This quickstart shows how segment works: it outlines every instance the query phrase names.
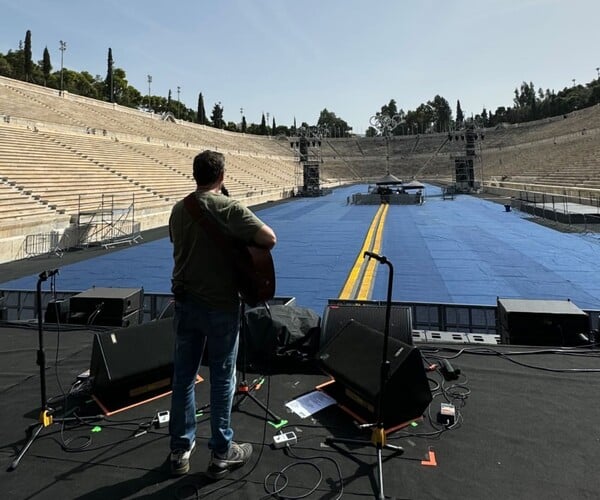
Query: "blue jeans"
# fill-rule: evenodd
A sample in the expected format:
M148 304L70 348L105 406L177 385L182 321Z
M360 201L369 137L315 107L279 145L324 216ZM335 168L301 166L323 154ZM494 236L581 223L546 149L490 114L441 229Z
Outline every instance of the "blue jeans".
M175 341L173 387L169 429L171 438L170 443L171 450L189 450L196 437L196 419L195 380L205 346L207 346L208 363L210 372L210 410L211 436L208 443L209 448L220 454L225 454L229 449L233 436L231 425L231 409L236 386L236 364L239 336L239 310L233 311L216 310L189 298L176 302L174 319Z

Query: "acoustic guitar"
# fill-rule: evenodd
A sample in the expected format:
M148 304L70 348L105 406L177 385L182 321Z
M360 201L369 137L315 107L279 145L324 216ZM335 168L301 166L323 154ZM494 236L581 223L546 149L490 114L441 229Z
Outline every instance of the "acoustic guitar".
M246 304L253 307L274 297L276 281L273 261L271 253L268 249L252 245L241 245L235 245L232 254L233 264L235 269L239 294Z
M224 234L209 217L205 215L195 196L192 192L184 200L184 205L188 211L199 223L213 239L230 258L234 268L238 291L243 301L250 306L253 307L274 297L276 284L274 266L272 256L268 249L254 245L249 245L235 241Z

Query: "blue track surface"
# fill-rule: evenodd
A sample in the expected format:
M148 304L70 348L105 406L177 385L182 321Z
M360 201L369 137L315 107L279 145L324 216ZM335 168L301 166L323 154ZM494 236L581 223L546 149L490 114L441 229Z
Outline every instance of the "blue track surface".
M600 309L600 238L591 234L564 234L531 222L517 212L506 212L503 206L468 196L447 200L430 196L423 205L390 206L385 227L382 252L394 265L394 300L495 305L496 297L571 300L582 309ZM366 185L337 189L332 195L316 198L302 198L260 210L258 215L276 230L279 242L273 253L277 272L277 296L295 296L298 304L322 313L328 299L337 298L363 242L369 225L379 207L347 205L347 197L354 192L366 192ZM93 286L114 287L143 287L146 292L168 293L170 288L171 248L169 241L165 239L131 247L89 260L62 267L56 283L60 291L81 291ZM372 300L384 300L387 292L387 266L379 266L373 290ZM1 284L2 289L32 290L36 287L37 275ZM436 188L427 187L427 195L436 194Z

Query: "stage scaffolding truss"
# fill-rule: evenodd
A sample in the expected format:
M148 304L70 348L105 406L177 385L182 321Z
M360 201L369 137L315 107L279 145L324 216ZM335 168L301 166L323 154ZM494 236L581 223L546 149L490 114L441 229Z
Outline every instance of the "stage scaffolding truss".
M320 172L322 163L321 146L321 136L318 131L306 130L301 130L299 136L290 138L290 145L295 153L297 162L295 172L297 191L298 196L320 196L332 192L329 190L322 189L321 184Z
M75 223L77 231L77 246L82 247L94 245L101 245L107 248L120 245L138 243L142 238L140 231L140 223L135 221L135 194L130 198L113 195L106 195L102 194L99 199L91 200L87 197L79 196L78 210Z

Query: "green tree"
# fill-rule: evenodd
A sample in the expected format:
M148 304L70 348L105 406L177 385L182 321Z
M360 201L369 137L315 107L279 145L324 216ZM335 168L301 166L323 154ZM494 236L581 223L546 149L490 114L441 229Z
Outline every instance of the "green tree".
M50 55L47 46L46 46L43 53L43 58L41 66L42 66L42 69L44 81L44 85L45 87L48 83L52 69L51 61L50 60Z
M266 121L264 113L262 115L261 122L259 130L259 134L262 135L267 135L268 131L267 128Z
M25 38L24 50L23 55L23 64L24 62L23 70L24 80L29 82L33 82L33 62L32 58L31 35L31 31L27 30Z
M488 113L485 107L484 107L480 116L481 116L481 125L484 127L488 127L489 125L489 118Z
M113 92L114 100L121 105L136 108L140 106L142 102L142 94L135 88L129 85L125 72L122 68L114 67L113 70Z
M229 121L224 127L224 129L229 131L236 132L238 131L238 127L236 123L232 121Z
M197 123L204 125L207 125L208 123L205 110L203 97L202 93L199 93L197 109Z
M273 115L272 124L272 135L276 135L276 125L275 118Z
M456 113L456 129L460 129L463 127L464 121L464 115L460 104L460 100L457 100Z
M245 116L242 116L241 127L241 131L242 133L246 133L247 128L247 124Z
M434 129L438 132L443 132L449 130L452 117L452 110L447 100L437 94L432 101L428 101L427 105L433 110L434 118Z
M110 102L115 102L114 95L114 72L113 67L114 63L112 54L112 50L109 46L108 50L107 63L107 75L105 81L105 90L104 97Z
M369 126L366 131L365 133L366 137L376 137L378 133L378 132L373 126Z
M10 77L12 76L13 70L11 65L8 59L2 54L0 54L0 74L1 76Z
M211 121L213 127L221 129L225 128L225 122L223 118L223 114L224 110L220 102L219 102L214 105L211 116Z
M6 58L12 69L10 77L19 80L23 80L24 61L24 57L22 45L22 41L19 41L19 49L16 51L9 50L6 55Z
M317 122L317 126L323 129L328 130L328 135L333 136L341 136L345 137L352 129L347 123L346 121L336 116L335 112L330 112L325 107L320 113L319 118Z
M388 104L381 107L380 114L384 116L393 117L398 114L397 105L396 101L392 98Z
M247 125L246 133L256 135L264 135L261 133L261 129L260 125L253 123L249 123L251 124Z

